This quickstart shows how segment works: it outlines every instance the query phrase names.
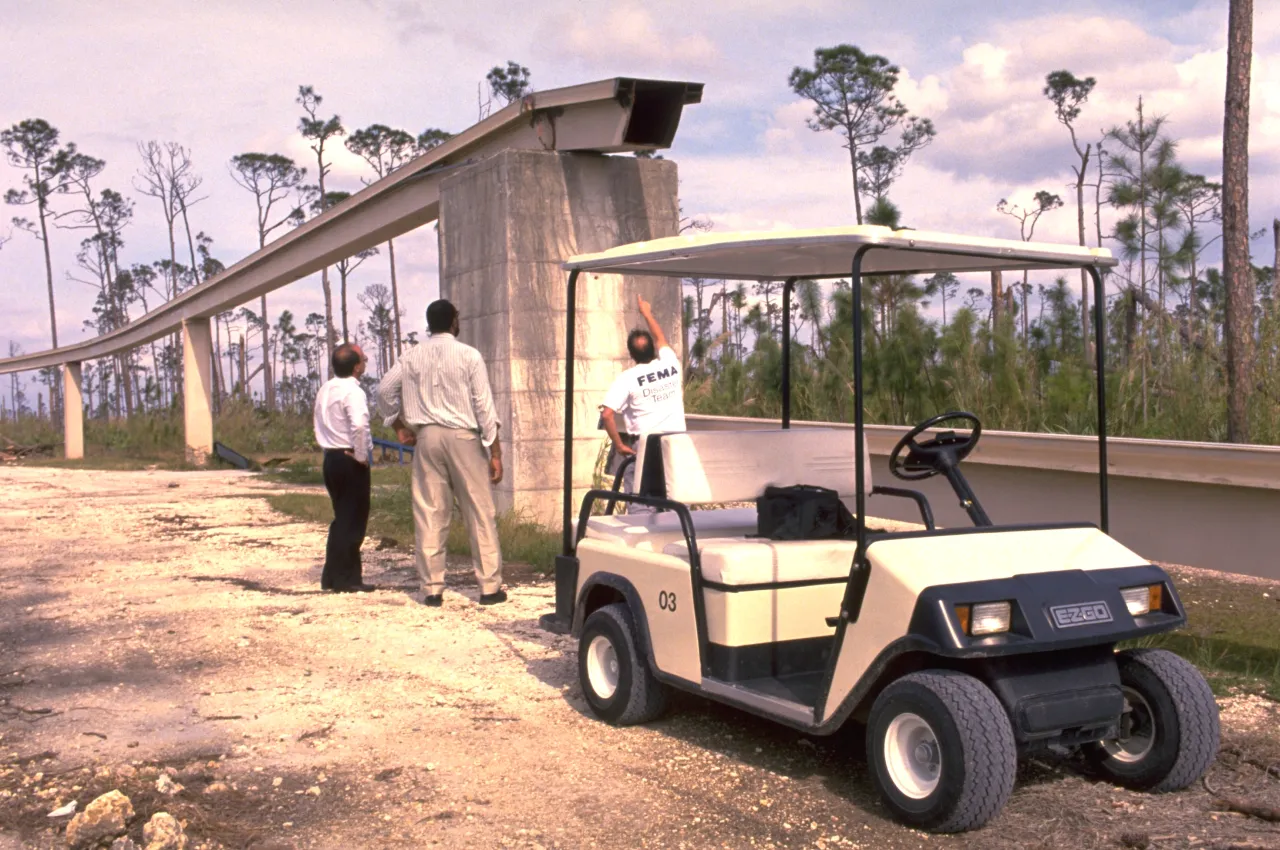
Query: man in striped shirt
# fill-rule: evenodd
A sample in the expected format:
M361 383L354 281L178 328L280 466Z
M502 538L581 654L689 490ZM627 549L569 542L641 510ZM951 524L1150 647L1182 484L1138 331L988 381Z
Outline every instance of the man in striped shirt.
M481 592L480 603L486 605L504 602L507 597L501 585L502 567L492 487L501 481L503 473L498 421L486 369L479 351L457 340L459 325L458 310L443 298L430 304L426 314L430 338L405 352L399 362L383 377L378 389L378 403L387 425L395 427L402 442L416 446L412 474L412 497L416 544L415 562L424 590L424 605L442 606L446 564L446 545L455 496L469 532L473 564Z

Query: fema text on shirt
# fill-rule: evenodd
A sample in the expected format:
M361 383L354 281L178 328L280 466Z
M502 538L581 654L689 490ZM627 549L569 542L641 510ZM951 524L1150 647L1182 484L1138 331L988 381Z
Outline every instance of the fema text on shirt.
M674 366L669 367L637 376L637 384L641 386L647 382L651 383L678 375L678 368Z

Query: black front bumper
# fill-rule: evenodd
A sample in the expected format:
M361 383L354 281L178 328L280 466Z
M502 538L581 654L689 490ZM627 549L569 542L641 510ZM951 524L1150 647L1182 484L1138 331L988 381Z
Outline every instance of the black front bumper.
M1111 647L1097 647L1092 649L1059 652L1044 656L1015 656L987 660L974 666L972 672L990 686L1008 712L1015 736L1020 745L1059 743L1066 745L1115 737L1124 706L1117 665Z

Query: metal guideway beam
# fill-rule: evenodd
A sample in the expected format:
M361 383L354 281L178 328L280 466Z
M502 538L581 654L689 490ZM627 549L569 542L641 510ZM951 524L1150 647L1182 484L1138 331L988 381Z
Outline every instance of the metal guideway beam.
M207 281L111 333L62 348L0 360L0 374L37 369L105 357L141 346L154 340L210 318L438 218L441 182L456 170L506 150L611 153L670 147L685 105L701 102L701 83L617 78L530 94L410 162ZM188 389L185 419L187 456L199 463L213 450L211 407ZM74 455L82 441L83 415L78 401L64 423L67 450ZM202 368L186 363L187 379ZM207 389L207 382L196 382L201 391ZM188 345L184 354L189 357L195 349Z
M95 359L131 349L180 330L184 319L212 317L437 218L440 182L449 171L506 149L613 152L666 148L672 142L684 106L701 102L702 84L617 78L536 93L513 103L261 249L220 274L111 333L75 345L0 360L0 374Z

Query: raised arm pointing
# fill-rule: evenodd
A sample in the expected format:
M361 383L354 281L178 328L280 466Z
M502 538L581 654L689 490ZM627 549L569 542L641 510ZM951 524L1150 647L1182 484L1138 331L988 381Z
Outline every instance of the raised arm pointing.
M653 316L649 302L645 301L642 296L637 295L637 301L639 310L642 316L645 320L650 334L653 338L655 349L655 353L660 352L662 348L669 346L666 338L660 325Z

